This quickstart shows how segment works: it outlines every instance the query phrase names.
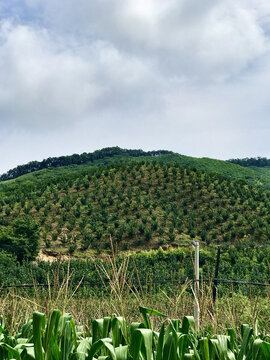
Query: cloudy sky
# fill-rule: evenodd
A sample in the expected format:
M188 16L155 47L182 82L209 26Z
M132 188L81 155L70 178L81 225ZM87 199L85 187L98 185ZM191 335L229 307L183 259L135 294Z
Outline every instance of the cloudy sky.
M104 147L117 145L124 148L165 149L192 156L204 156L223 159L251 156L270 156L269 138L270 134L270 0L81 0L0 0L0 173L19 164L54 156L92 151Z

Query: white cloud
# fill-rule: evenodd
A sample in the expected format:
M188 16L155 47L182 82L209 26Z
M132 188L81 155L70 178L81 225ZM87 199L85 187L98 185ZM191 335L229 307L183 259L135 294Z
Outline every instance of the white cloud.
M263 28L266 19L270 14L269 4L263 0L238 1L226 0L206 0L200 3L196 0L187 0L183 1L171 0L166 1L160 0L129 0L93 1L81 0L77 2L66 0L64 4L58 1L50 0L45 2L37 1L29 1L36 6L39 5L47 21L51 21L51 25L59 31L102 39L112 42L115 46L132 53L154 57L159 66L159 70L167 74L178 76L186 75L192 78L218 80L236 75L265 52L268 46Z
M116 92L131 92L142 86L151 76L151 72L143 61L127 54L122 54L110 44L98 40L91 43L79 53L77 44L72 44L74 48L69 48L62 38L54 38L46 29L38 29L20 25L14 25L9 22L3 22L0 31L0 76L1 80L0 87L0 123L8 121L12 124L25 126L50 127L52 123L59 124L65 124L69 122L79 121L88 116L97 107L104 104L104 99Z
M38 30L25 26L14 26L5 22L1 27L0 66L0 105L1 121L9 120L12 124L27 123L34 126L41 123L64 122L82 114L100 94L100 90L93 81L93 71L92 66L67 50L58 51L58 49L51 40L49 33L45 30Z
M64 0L11 0L8 7L0 2L0 17L4 18L0 30L0 127L2 138L0 144L0 154L9 149L14 149L12 166L18 158L23 163L24 154L19 153L24 143L26 161L64 153L86 151L111 145L138 148L165 148L188 154L224 158L249 155L261 155L270 156L267 145L270 132L269 123L270 63L269 59L270 3L265 0L206 0L199 2L195 0L97 0Z

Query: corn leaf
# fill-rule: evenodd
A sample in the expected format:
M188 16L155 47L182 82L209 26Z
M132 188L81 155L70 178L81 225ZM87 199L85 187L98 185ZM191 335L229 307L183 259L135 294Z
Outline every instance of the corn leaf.
M35 359L38 360L44 360L44 353L42 345L42 333L45 327L45 324L46 320L45 315L39 312L34 312L33 317L33 339L34 345Z
M112 360L117 360L116 356L115 351L111 343L113 341L109 338L103 338L105 339L100 339L91 346L87 360L92 360L95 354L96 355L104 346L108 351Z
M20 354L18 350L16 350L9 345L4 343L0 343L0 348L3 348L8 354L8 359L12 359L21 360Z
M141 329L139 328L134 331L131 341L129 349L131 355L133 359L133 360L137 360L142 356L143 360L151 360L152 358L152 348L153 334L152 330L148 329Z
M115 349L116 359L119 360L127 360L128 358L128 345L123 346L117 347Z
M263 341L263 343L261 345L261 350L263 355L262 359L266 360L270 359L270 343L269 343L265 341Z
M188 334L190 332L195 332L195 321L193 316L185 316L183 319L181 331L184 334Z

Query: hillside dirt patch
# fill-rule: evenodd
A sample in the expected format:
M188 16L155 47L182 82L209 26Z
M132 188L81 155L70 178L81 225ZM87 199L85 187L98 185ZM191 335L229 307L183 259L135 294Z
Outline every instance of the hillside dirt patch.
M36 259L36 261L42 261L51 263L55 261L61 260L64 261L68 261L70 258L70 256L57 253L58 252L48 251L41 250L38 255Z

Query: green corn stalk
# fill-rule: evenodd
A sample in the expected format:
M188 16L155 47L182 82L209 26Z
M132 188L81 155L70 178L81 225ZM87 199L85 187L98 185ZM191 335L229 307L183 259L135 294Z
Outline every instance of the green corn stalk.
M45 315L41 313L37 312L34 312L33 317L33 338L34 346L35 360L44 360L44 352L42 344L43 332L45 327L46 319Z
M127 343L126 334L126 323L123 317L116 317L112 319L111 324L111 328L113 345L114 347L118 347L121 343L121 345L125 345Z
M75 325L70 314L61 315L60 311L54 310L47 319L43 313L35 312L32 320L27 322L16 336L9 336L7 332L2 318L0 318L0 360L189 360L270 360L270 344L263 339L255 336L252 328L245 324L241 328L241 341L237 337L234 329L227 329L227 335L217 335L202 337L195 331L194 321L193 317L184 317L182 323L177 319L164 321L158 333L151 328L150 315L165 316L155 310L141 307L140 311L143 317L143 323L135 323L127 324L123 317L107 317L92 321L92 337L83 339L81 331L76 332Z
M111 317L106 317L102 319L93 320L92 325L93 339L93 343L97 342L100 339L108 337L111 326Z

